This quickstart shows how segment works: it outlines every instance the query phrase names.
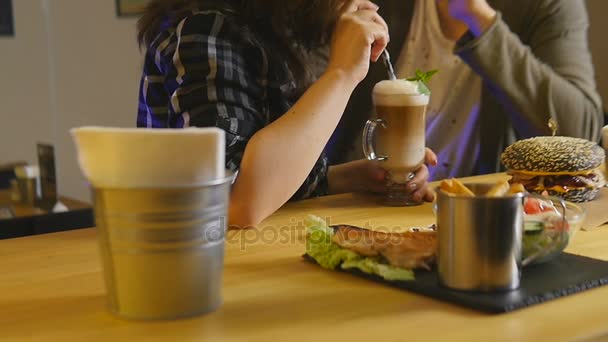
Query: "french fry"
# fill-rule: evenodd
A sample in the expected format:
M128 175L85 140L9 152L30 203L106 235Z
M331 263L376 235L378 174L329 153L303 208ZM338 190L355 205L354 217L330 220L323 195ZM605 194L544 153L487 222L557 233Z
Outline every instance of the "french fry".
M468 197L475 197L475 195L471 190L458 180L457 179L453 179L453 183L456 190L456 193L461 196Z
M513 185L512 183L509 189L508 194L527 193L527 191L524 186L520 183L514 183Z
M475 197L475 194L465 185L457 179L445 179L440 182L439 189L449 196ZM527 193L527 191L521 183L515 183L510 185L507 181L500 181L495 184L487 191L486 196L491 197L501 197L509 195L513 195L519 193Z
M445 179L441 181L439 188L444 192L449 195L454 195L455 190L453 184L453 180L451 179Z
M445 179L440 184L440 190L444 191L448 195L454 196L475 197L474 193L463 184L456 179Z
M506 181L499 181L488 191L486 195L490 197L502 197L506 195L510 188L509 183Z

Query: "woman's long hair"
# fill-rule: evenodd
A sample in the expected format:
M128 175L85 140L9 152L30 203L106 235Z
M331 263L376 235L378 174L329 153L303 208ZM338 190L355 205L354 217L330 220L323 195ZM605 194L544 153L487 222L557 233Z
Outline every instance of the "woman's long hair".
M151 0L137 24L138 34L138 40L141 46L147 47L163 29L163 24L175 25L195 9L203 9L212 4L229 5L235 10L241 21L249 27L260 38L273 61L285 61L292 74L297 87L301 90L309 85L313 80L315 75L302 51L310 51L324 46L329 42L339 11L340 6L346 0L226 0L222 1L206 0Z

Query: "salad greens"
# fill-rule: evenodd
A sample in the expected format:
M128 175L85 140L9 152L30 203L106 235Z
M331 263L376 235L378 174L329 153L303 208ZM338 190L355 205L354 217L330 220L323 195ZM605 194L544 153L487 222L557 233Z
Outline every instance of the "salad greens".
M365 273L378 275L387 280L401 280L403 281L415 279L413 271L400 268L384 263L380 259L362 256L350 250L343 248L332 242L333 230L322 218L310 215L304 222L307 229L306 253L311 257L321 266L327 269L335 270L338 267L345 269L357 269Z

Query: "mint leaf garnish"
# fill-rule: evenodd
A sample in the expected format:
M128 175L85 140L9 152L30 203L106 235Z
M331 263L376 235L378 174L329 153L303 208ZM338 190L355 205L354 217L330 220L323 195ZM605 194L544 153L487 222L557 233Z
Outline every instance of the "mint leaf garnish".
M431 77L437 73L438 73L438 70L433 70L425 72L421 71L420 69L416 69L416 73L415 71L416 76L412 78L409 78L406 80L410 81L419 83L418 84L418 90L421 94L429 96L430 95L430 91L427 84L427 81L431 79Z

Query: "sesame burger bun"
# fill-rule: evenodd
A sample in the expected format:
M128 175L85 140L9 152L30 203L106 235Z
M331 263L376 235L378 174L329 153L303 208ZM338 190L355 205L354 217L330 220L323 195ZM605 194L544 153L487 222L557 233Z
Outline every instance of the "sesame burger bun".
M543 136L515 142L505 150L501 157L501 161L513 177L511 182L521 182L528 191L538 193L546 191L551 195L558 196L573 202L583 202L592 200L596 197L600 187L604 185L604 177L598 169L605 161L605 151L595 143L584 139L568 137L555 137Z

